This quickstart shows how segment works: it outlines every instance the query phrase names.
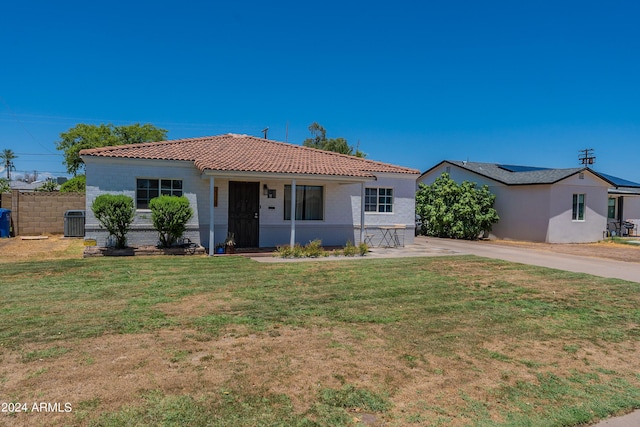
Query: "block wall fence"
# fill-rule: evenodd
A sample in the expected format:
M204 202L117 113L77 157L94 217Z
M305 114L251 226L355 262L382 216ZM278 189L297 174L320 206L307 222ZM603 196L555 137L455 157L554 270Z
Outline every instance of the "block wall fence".
M85 193L35 192L20 192L15 190L10 193L2 193L1 208L11 209L11 220L13 232L12 236L27 235L56 234L64 234L64 215L67 210L85 210Z

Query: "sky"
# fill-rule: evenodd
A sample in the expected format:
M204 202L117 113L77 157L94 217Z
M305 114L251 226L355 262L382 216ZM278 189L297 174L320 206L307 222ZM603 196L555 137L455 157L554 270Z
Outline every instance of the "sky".
M594 148L595 170L640 183L640 2L632 1L424 1L240 1L39 1L4 1L0 15L0 149L12 149L17 155L15 176L36 170L42 176L66 176L62 155L54 146L60 134L80 123L125 125L146 122L168 130L168 139L235 133L259 136L268 127L268 138L298 144L311 135L307 127L314 121L325 127L329 138L344 137L373 159L424 171L445 159L563 168L578 167L579 150Z

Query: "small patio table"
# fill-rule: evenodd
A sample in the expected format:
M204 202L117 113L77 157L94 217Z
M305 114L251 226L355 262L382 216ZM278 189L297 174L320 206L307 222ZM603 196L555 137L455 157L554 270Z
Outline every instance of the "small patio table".
M391 226L379 226L382 234L380 243L378 247L393 247L404 246L404 230L407 228L403 225L395 225ZM402 232L402 244L398 232L400 229Z

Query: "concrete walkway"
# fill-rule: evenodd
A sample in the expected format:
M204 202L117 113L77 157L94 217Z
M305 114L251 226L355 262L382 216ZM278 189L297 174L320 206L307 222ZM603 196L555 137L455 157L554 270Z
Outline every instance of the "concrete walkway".
M601 421L592 427L636 427L640 426L640 411L637 410L629 414L623 416L617 417L612 418Z
M417 236L414 243L400 248L371 248L369 254L365 257L338 257L287 259L273 257L272 254L249 255L253 259L260 262L294 262L317 261L360 260L383 258L423 257L472 254L477 256L504 260L519 263L539 266L580 273L585 273L602 277L615 278L640 283L640 263L625 262L607 259L549 252L537 249L489 244L479 241L470 241Z

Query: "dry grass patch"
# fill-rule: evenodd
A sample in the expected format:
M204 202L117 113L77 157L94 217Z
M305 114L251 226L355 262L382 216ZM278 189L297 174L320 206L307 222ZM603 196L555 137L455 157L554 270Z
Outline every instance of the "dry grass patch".
M19 237L7 238L0 239L0 263L27 262L31 260L45 260L68 259L74 258L78 259L82 258L83 247L83 239L77 238L66 238L60 235L46 235L47 238L42 240L23 240Z

